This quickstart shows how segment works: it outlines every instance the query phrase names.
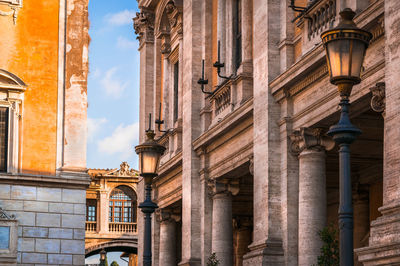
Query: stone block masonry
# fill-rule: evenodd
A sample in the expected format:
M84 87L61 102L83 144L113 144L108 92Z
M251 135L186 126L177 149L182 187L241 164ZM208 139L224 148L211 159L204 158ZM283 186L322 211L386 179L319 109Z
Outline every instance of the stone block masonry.
M13 185L0 184L0 206L10 215L14 214L19 222L18 237L18 249L17 263L25 265L84 265L84 254L85 250L84 246L85 214L85 189L69 189Z

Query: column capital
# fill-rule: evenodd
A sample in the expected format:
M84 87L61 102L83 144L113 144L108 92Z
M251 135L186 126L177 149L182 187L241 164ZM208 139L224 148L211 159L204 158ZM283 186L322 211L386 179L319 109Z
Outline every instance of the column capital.
M290 150L291 153L297 156L303 151L307 149L315 150L319 151L324 150L328 151L334 148L335 144L331 137L330 137L325 134L323 129L319 128L306 128L304 127L299 130L294 131L289 137L291 141Z
M140 44L139 47L141 47L144 43L148 42L153 43L154 41L154 21L155 17L153 12L149 10L142 8L141 12L137 12L135 18L133 18L133 26L136 34L138 35L137 38L138 39Z
M209 191L211 196L215 196L219 194L224 194L236 196L239 192L240 187L239 180L237 179L223 179L219 180L215 179L209 179L208 182Z
M371 93L372 93L371 103L371 108L376 112L383 113L384 116L385 108L385 82L378 82L375 87L370 88Z
M180 221L181 217L180 215L176 214L173 210L166 208L160 209L162 208L158 209L157 209L155 213L156 215L156 220L160 223L166 222L170 222L174 221L176 222Z

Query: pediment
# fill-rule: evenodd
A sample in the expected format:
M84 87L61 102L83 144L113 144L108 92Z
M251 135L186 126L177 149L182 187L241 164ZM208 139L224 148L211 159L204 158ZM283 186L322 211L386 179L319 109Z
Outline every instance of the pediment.
M104 176L111 177L137 177L139 176L139 172L138 171L131 168L130 167L127 162L122 162L119 169L113 169L105 173Z
M13 74L5 70L1 69L0 70L0 90L5 90L3 89L12 90L16 90L22 92L24 92L25 91L27 86L20 78Z

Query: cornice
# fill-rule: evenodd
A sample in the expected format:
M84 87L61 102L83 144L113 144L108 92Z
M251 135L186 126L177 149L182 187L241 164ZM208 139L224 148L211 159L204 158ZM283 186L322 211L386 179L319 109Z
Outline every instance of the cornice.
M23 185L31 186L52 187L62 188L81 189L87 189L90 183L90 179L88 175L85 179L81 178L77 179L71 178L65 178L53 176L36 175L24 174L18 174L14 175L10 174L4 174L0 174L0 183L4 184Z
M182 153L181 151L175 155L162 165L160 167L158 173L159 171L158 177L161 177L169 173L170 172L180 164L182 164Z
M328 73L325 62L325 54L323 45L320 43L301 57L302 58L294 64L287 70L272 80L269 84L271 92L278 102L279 101L286 97L291 96L299 92L317 80L326 76ZM372 32L374 37L372 43L384 35L384 29L380 21L373 23L374 20L379 20L379 17L384 13L384 4L382 0L379 0L372 4L365 10L355 17L355 21L359 27L367 29Z

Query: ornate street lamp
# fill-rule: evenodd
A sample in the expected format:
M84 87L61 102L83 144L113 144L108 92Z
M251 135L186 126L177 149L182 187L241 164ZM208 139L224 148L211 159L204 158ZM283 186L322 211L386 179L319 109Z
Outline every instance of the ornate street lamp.
M157 174L160 158L165 151L165 147L157 143L154 139L154 131L149 129L146 133L147 138L145 142L135 147L136 152L139 156L139 167L140 175L144 178L145 184L145 200L138 206L145 215L144 238L143 263L144 266L151 266L152 262L151 241L151 215L155 210L159 206L151 200L151 186L153 178L157 176Z
M360 74L366 50L373 34L358 28L353 21L355 14L351 9L346 8L340 13L341 19L339 25L334 29L323 32L321 36L326 52L326 56L330 77L330 82L338 86L340 97L341 116L338 124L331 126L328 135L332 136L339 147L339 169L340 196L339 217L340 239L340 266L346 266L353 265L353 214L350 163L350 145L362 131L350 123L349 115L349 99L353 85L360 83Z
M103 248L100 252L100 266L105 266L106 256L106 252Z

